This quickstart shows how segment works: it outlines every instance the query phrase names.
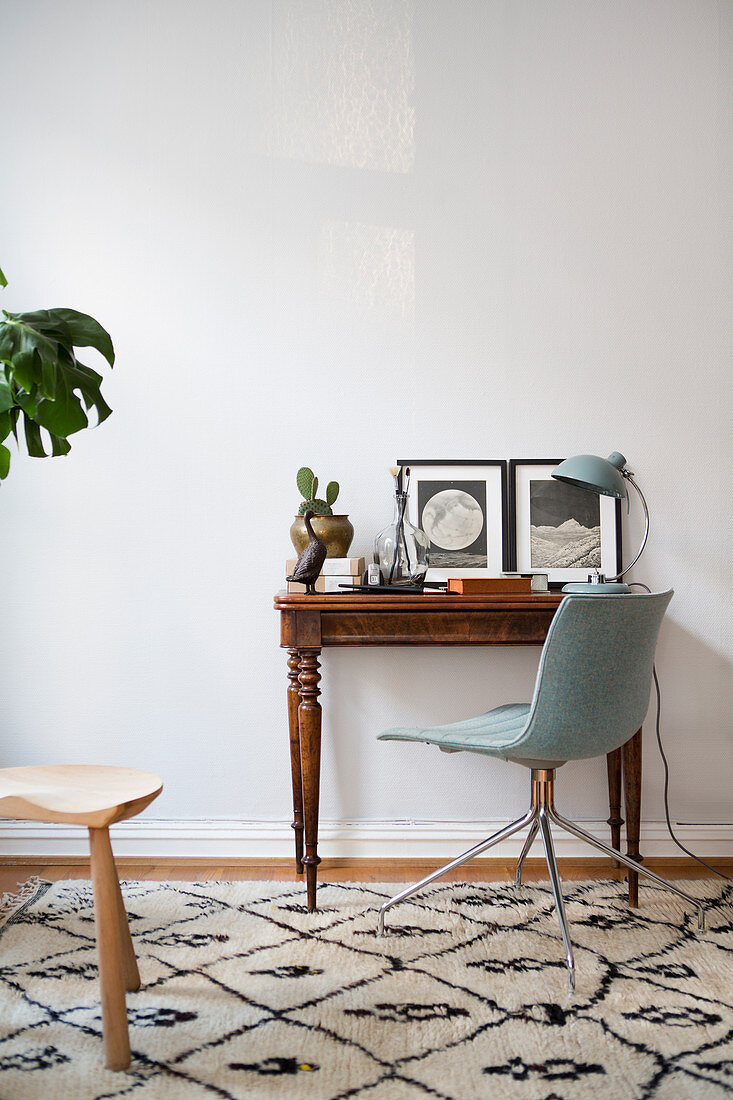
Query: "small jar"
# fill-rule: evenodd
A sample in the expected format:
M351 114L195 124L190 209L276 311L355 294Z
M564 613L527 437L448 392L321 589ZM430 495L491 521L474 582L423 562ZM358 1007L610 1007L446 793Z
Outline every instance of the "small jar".
M409 522L407 493L399 489L395 493L394 515L392 523L377 535L374 545L374 557L380 568L385 584L399 586L421 586L428 570L429 548L429 540L424 531Z

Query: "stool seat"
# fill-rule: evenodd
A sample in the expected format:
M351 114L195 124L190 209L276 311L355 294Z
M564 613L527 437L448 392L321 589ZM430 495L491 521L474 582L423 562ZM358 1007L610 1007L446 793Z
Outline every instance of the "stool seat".
M0 769L0 817L82 825L91 828L101 828L139 814L162 790L162 780L152 773L124 767L84 765L43 765Z

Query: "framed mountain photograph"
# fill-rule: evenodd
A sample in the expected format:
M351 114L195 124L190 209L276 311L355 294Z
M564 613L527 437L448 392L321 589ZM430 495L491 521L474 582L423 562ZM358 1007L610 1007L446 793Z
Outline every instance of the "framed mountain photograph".
M509 567L507 465L505 460L421 460L398 460L403 488L408 484L406 471L410 469L408 505L410 520L427 534L430 540L428 580L443 580L453 577L481 577L498 576Z
M523 573L546 573L551 586L559 586L570 581L585 581L593 569L612 576L621 570L621 501L553 479L551 475L561 459L513 459L509 462L510 542L511 570Z

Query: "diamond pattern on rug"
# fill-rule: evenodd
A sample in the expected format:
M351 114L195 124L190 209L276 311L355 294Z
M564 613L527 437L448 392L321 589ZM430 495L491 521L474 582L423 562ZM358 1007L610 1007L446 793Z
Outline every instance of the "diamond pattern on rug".
M128 883L122 885L144 986L127 997L133 1062L126 1073L112 1073L104 1067L91 886L88 882L40 884L0 929L0 1096L6 1100L198 1100L204 1098L271 1100L486 1100L587 1100L716 1100L733 1095L733 887L700 881L685 884L689 893L708 899L708 932L697 933L695 914L662 889L641 887L641 909L629 911L620 882L566 883L565 898L576 953L577 991L570 996L558 923L549 885L436 884L388 912L384 938L376 937L376 909L399 887L345 883L319 886L319 911L308 914L301 883Z
M328 1097L336 1095L338 1081L346 1081L356 1093L366 1090L382 1076L382 1066L356 1043L351 1043L342 1036L329 1034L328 1029L287 1018L269 1020L255 1032L235 1033L214 1047L194 1052L182 1062L181 1068L197 1080L224 1090L223 1095L235 1097L276 1097L280 1100L294 1100L309 1096Z
M514 1100L537 1100L541 1097L560 1097L564 1100L608 1100L639 1095L628 1087L650 1079L658 1067L653 1053L633 1051L633 1074L627 1073L630 1052L625 1044L604 1033L598 1022L569 1017L562 1023L562 1041L558 1043L558 1024L549 1020L539 1025L526 1014L518 1014L497 1028L482 1027L469 1043L453 1048L454 1073L452 1081L456 1097L467 1100L481 1100L495 1096L510 1096ZM411 1068L411 1075L433 1089L440 1089L445 1055L438 1051Z

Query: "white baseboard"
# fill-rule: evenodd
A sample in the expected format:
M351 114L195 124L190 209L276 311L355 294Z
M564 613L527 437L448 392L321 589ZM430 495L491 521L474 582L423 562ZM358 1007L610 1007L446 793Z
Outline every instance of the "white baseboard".
M117 857L246 859L291 857L294 851L293 832L288 821L250 821L215 819L161 820L142 818L116 824L111 831ZM322 821L319 830L319 854L325 858L452 858L508 824L504 820L468 822L401 821ZM89 850L85 828L14 820L0 823L0 858L31 857L45 858L86 856ZM675 832L682 844L704 857L733 857L733 823L719 824L675 825ZM672 841L664 822L642 821L640 847L645 856L667 857L683 855ZM582 858L601 854L565 832L554 830L556 853L561 858ZM520 833L490 852L489 857L518 856L524 836ZM578 822L597 839L609 844L609 828L604 821ZM533 854L541 854L541 844Z

